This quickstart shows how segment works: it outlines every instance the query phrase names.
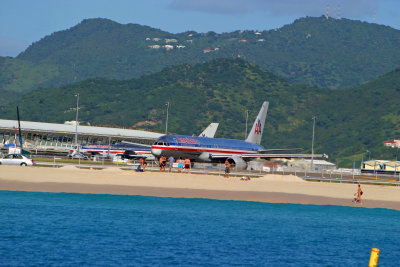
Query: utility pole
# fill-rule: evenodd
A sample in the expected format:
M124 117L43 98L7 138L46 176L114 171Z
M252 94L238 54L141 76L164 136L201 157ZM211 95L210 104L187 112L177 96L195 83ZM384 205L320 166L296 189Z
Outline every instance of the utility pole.
M168 134L168 114L169 110L170 102L167 102L166 104L167 108L166 123L166 128L165 126L166 130L166 134Z
M314 157L314 140L315 124L316 116L314 116L312 117L313 121L313 125L312 138L312 152L311 167L312 171L314 168L314 163L313 165L314 161L313 163Z

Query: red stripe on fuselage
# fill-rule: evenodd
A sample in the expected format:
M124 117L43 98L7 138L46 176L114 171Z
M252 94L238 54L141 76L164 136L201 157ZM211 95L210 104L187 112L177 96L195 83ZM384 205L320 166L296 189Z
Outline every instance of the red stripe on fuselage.
M87 152L92 153L108 153L108 150L95 150L83 149ZM110 153L115 154L122 154L126 151L124 150L110 150ZM134 151L138 154L151 154L151 152L149 151ZM72 149L71 151L73 151ZM83 150L82 152L84 152Z
M170 150L179 151L185 151L204 152L214 153L229 154L255 154L258 152L250 151L242 151L222 150L214 150L206 148L193 148L181 147L161 146L152 146L152 149Z

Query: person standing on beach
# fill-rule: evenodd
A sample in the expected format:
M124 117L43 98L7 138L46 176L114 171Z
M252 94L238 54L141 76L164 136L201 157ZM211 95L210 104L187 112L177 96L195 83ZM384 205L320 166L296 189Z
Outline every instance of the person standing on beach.
M175 160L173 156L171 155L169 158L169 172L173 172L172 171L173 164Z
M145 172L145 171L147 164L145 158L142 158L140 159L143 172Z
M159 160L160 168L160 172L161 172L165 171L166 159L163 155L162 155Z
M160 172L162 172L162 155L159 159L159 162Z
M177 162L178 162L178 173L182 173L183 165L183 161L182 157L180 157Z
M227 178L229 178L230 171L230 167L231 165L228 160L228 158L225 162L225 175L223 175Z
M355 205L357 205L358 201L359 201L362 206L362 201L361 196L363 193L362 189L361 191L361 186L359 183L358 186L357 193L354 194L354 196L356 196L354 203L355 201Z
M185 165L185 172L188 173L189 173L190 169L190 167L191 163L189 158L187 156L184 161Z

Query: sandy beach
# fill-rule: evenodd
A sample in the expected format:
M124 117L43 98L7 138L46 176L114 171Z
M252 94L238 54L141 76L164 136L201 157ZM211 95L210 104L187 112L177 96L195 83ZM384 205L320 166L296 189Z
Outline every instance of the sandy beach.
M357 189L357 184L348 184L313 182L307 182L295 176L267 175L260 178L253 178L249 181L242 181L236 177L227 179L222 176L214 175L186 174L150 172L140 173L129 170L123 170L116 168L109 168L102 170L79 169L73 166L55 168L8 166L2 165L0 169L0 190L21 191L56 192L134 195L169 197L198 198L205 198L225 200L235 200L254 201L274 203L291 203L325 205L333 205L354 206L352 200ZM400 210L400 188L395 186L362 185L364 207L371 208L386 208Z

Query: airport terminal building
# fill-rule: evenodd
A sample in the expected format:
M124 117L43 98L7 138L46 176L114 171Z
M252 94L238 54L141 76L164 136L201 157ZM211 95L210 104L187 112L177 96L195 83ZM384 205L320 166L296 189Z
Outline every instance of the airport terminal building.
M124 141L147 144L152 144L154 140L163 135L159 133L137 130L104 127L84 126L72 124L59 124L38 122L20 121L24 149L35 151L69 151L75 143L76 132L78 136L78 144L117 144ZM15 143L19 144L18 137L18 121L14 120L0 120L0 147L3 148Z

